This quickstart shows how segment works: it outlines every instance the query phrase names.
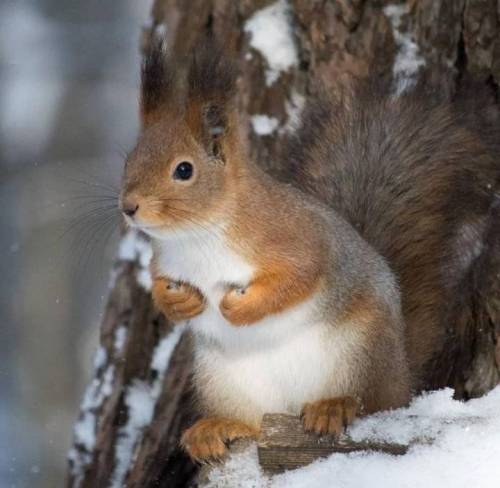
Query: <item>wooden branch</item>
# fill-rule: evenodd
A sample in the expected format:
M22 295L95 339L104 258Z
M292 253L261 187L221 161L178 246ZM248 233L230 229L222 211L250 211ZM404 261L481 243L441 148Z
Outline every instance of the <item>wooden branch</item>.
M312 462L336 453L343 454L363 451L367 453L380 452L392 455L405 455L412 446L432 444L449 425L465 428L472 425L481 425L485 419L475 416L439 417L403 413L390 420L396 426L413 426L407 434L404 444L381 440L377 441L367 439L355 440L346 433L337 440L330 436L319 436L305 432L299 417L285 414L264 414L259 438L255 447L253 441L246 439L240 439L230 443L228 463L209 463L204 465L199 473L196 486L203 488L217 486L232 486L231 481L248 474L248 462L255 463L254 450L257 446L258 462L266 478L285 471L304 467ZM381 425L373 431L375 435L381 434L387 424L387 420L381 420ZM218 481L224 480L228 483L214 485L213 470ZM240 454L247 458L241 465L241 474L239 470ZM433 429L425 429L431 418L433 423ZM420 424L422 428L415 428Z
M270 474L280 473L286 470L298 468L307 465L319 458L326 457L334 453L345 453L357 451L380 451L395 455L401 455L407 452L409 446L400 444L368 441L354 441L347 434L336 440L331 436L319 436L305 432L299 418L295 416L283 414L266 414L263 419L260 437L258 443L258 454L259 462L264 471Z

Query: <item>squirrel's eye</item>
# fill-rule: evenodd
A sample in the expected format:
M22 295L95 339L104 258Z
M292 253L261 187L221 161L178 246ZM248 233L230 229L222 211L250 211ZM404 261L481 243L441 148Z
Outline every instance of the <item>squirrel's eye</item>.
M179 163L175 170L174 175L174 179L183 180L188 180L192 177L193 171L193 165L187 161Z

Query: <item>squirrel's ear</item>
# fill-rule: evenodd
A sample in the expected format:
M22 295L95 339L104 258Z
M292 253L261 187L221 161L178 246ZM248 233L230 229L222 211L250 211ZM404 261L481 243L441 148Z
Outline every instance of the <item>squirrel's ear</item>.
M188 124L195 135L200 138L210 154L217 159L224 160L224 140L236 132L234 117L236 85L236 67L223 50L213 39L209 38L198 44L192 56L188 72L188 89L187 104Z
M145 123L149 116L169 102L172 98L175 88L176 81L175 74L176 70L168 56L166 48L166 42L163 37L153 32L145 50L141 70L141 101L140 105L142 121Z

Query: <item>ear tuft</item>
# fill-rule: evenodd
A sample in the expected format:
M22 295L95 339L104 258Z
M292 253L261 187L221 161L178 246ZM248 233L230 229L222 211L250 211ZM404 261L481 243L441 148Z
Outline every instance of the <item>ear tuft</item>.
M222 148L222 140L230 131L229 125L230 113L235 108L232 104L235 98L237 73L236 66L226 54L222 48L211 36L198 43L192 56L188 72L188 111L191 115L192 127L198 134L212 156L216 159L224 161L224 152Z
M237 71L235 65L225 53L221 46L217 43L213 37L207 37L195 47L188 73L188 95L190 99L198 100L210 105L227 104L233 97L235 93Z
M166 102L173 92L175 83L175 70L169 61L166 48L166 40L154 30L145 51L141 71L141 107L143 115L146 115L157 108L162 104Z

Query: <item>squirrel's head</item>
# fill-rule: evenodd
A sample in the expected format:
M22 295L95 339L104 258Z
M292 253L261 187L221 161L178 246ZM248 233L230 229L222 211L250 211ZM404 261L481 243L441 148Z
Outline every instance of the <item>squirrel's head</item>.
M241 170L241 145L235 103L235 68L224 57L221 50L210 40L197 48L185 67L172 61L165 51L163 40L154 38L145 56L142 71L141 109L142 129L136 146L127 159L124 173L120 204L128 224L159 238L173 232L189 228L196 224L205 225L219 220Z

